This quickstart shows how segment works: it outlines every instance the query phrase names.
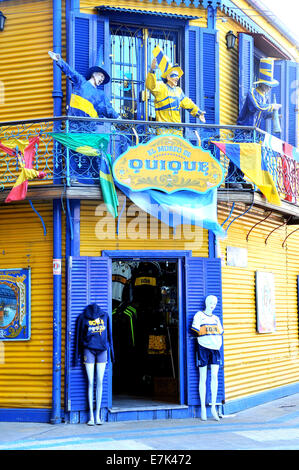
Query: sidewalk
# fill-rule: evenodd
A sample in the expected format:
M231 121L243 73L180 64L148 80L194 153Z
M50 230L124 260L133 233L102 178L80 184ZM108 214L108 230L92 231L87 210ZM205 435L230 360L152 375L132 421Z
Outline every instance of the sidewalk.
M100 426L88 426L84 424L63 424L56 425L40 423L18 423L0 422L0 450L124 450L128 451L183 450L246 450L299 450L299 393L287 397L240 412L234 415L225 416L218 422L211 418L204 422L198 419L134 421L113 423L105 423Z

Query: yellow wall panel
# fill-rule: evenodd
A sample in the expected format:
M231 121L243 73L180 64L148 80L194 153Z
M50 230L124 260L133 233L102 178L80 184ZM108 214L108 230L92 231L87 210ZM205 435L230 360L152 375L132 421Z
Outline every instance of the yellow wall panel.
M207 231L203 230L199 227L193 228L189 226L179 226L175 231L166 224L162 224L152 217L149 216L127 200L126 208L120 217L118 237L116 232L117 224L113 217L107 214L105 205L95 201L81 201L80 235L81 237L80 256L100 256L102 250L192 250L194 256L208 256L208 238ZM124 199L120 197L119 214L121 214Z
M53 313L53 276L52 272L53 242L52 203L41 203L35 202L34 206L43 218L48 232L45 237L40 219L32 210L28 203L0 206L0 269L31 267L31 338L27 341L1 341L0 382L0 408L50 408L52 403L52 359ZM63 290L63 313L65 309L64 288ZM64 349L64 333L61 340Z
M223 277L223 319L225 331L224 340L226 401L236 399L276 387L296 383L299 379L299 359L297 293L296 271L299 267L294 255L296 239L292 239L282 247L284 241L290 229L283 226L275 230L284 222L281 218L273 216L255 227L248 236L251 228L265 217L264 212L255 208L230 225L228 232L228 238L220 243L220 248L223 261L222 273ZM274 273L275 287L276 329L274 333L264 334L256 333L255 274L256 270ZM226 246L246 248L248 253L248 264L246 268L226 266ZM218 209L220 223L226 219L230 211L230 206L223 204ZM236 208L232 216L225 225L227 227L231 220L244 212L245 208L241 203ZM288 269L292 265L292 272Z

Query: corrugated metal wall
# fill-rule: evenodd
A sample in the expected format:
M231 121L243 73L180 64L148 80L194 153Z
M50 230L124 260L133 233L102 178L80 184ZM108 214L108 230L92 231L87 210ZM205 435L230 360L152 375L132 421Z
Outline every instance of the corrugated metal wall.
M278 228L283 222L282 218L272 216L254 228L246 240L247 235L252 227L267 215L262 211L255 208L230 225L228 232L228 238L220 243L222 256L224 257L223 270L223 313L225 333L224 342L226 401L236 399L276 387L293 383L299 381L299 362L297 292L297 285L296 274L298 267L296 252L296 236L282 248L283 241L291 229L284 226ZM276 332L269 334L256 333L255 281L255 274L257 270L273 273L275 280ZM232 246L246 248L248 252L248 264L246 268L226 266L226 246ZM220 205L219 212L220 223L228 217L231 206ZM235 217L243 213L246 208L242 205L237 205L232 216L225 226Z
M47 233L44 237L42 224L27 202L27 204L0 206L0 269L12 268L31 267L31 339L27 341L6 341L1 343L4 347L4 363L0 363L0 407L5 408L44 408L51 407L52 373L52 338L53 324L52 319L53 313L52 298L52 253L53 249L52 210L52 203L35 203L36 208L42 216L47 228Z
M52 87L52 62L48 55L48 50L52 49L53 40L52 21L52 2L48 0L24 2L15 0L1 2L1 10L7 18L4 30L1 34L0 49L0 79L4 88L4 102L0 103L0 121L48 117L53 115Z
M81 201L80 233L81 237L80 256L100 256L102 250L192 250L194 256L200 256L204 257L208 256L208 238L207 231L203 230L199 227L194 228L187 226L180 226L174 231L165 224L158 223L156 219L150 217L127 199L126 209L122 212L124 198L119 197L120 204L119 209L120 219L118 235L117 234L117 223L113 217L107 214L105 205L103 203L94 201Z

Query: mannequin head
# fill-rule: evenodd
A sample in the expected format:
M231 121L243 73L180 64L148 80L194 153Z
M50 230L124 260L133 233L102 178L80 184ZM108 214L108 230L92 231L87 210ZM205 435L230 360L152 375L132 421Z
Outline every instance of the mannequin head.
M205 312L207 314L212 314L212 313L216 306L218 301L217 297L213 295L210 295L206 297L205 302L205 307L206 305Z

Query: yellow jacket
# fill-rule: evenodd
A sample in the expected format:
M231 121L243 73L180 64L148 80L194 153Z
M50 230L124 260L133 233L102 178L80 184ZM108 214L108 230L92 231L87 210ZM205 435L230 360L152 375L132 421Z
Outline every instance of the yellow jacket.
M173 88L161 81L157 81L155 73L149 72L146 79L146 88L149 89L155 98L156 121L163 122L181 123L180 108L186 109L194 117L199 116L202 112L194 103L191 99L185 96L181 88L177 86Z

